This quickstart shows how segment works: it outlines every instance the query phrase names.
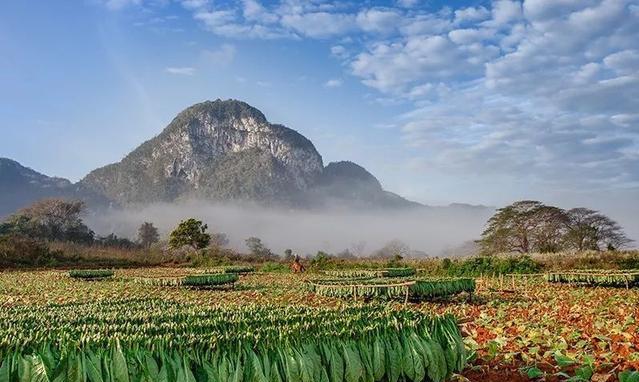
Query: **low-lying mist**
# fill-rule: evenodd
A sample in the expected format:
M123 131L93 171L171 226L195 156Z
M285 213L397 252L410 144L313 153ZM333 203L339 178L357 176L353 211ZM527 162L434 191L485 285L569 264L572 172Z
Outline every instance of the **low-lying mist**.
M326 210L318 211L275 209L253 206L242 206L191 201L177 204L156 204L145 207L108 211L86 217L87 224L99 235L114 233L119 236L135 238L139 225L146 221L153 222L164 238L183 219L194 217L208 224L209 232L222 232L228 235L231 247L242 251L246 250L244 239L253 236L261 238L265 245L280 255L287 247L300 254L313 254L320 250L330 253L337 253L347 249L357 256L367 255L383 246L391 240L400 240L409 246L411 250L424 252L432 256L441 255L444 250L458 247L467 241L478 238L486 221L494 211L488 208L476 208L465 206L437 207L399 211L368 211Z

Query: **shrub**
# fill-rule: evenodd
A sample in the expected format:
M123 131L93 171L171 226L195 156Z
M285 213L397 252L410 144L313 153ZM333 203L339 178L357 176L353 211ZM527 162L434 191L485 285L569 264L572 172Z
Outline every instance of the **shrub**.
M113 277L114 273L112 270L72 270L68 273L70 277L80 279L102 279L109 278Z
M48 245L42 241L30 238L25 236L14 234L0 236L0 267L38 266L53 265L56 261L53 253L49 249Z
M203 287L212 286L218 286L233 283L238 280L238 275L233 273L224 273L220 274L214 274L194 275L186 276L182 281L182 285L187 286Z
M211 273L215 274L222 273L232 273L239 274L250 273L255 271L255 267L247 265L231 265L229 266L220 267L208 270L204 273Z
M275 262L266 262L260 267L260 271L263 272L276 272L283 273L290 272L291 270L289 266L289 265L283 263Z
M461 260L454 260L442 261L440 273L445 275L454 276L474 276L494 274L525 273L539 273L543 268L541 264L535 261L529 255L518 255L516 256L481 256L473 257Z

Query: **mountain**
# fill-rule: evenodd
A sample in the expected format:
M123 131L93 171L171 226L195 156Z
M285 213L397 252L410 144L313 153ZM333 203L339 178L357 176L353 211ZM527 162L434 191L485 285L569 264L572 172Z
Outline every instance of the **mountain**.
M294 130L278 124L270 123L259 110L241 101L220 99L196 104L179 113L160 134L140 145L119 162L93 170L79 182L74 184L65 179L46 176L9 159L0 159L0 216L10 213L39 199L47 197L81 198L92 207L146 205L156 202L173 202L192 199L231 202L250 202L268 206L281 206L295 208L413 208L422 206L383 189L379 181L364 168L352 162L345 161L329 163L326 167L312 142Z
M245 103L233 100L225 101L217 100L196 104L183 111L157 136L139 146L119 162L92 171L79 183L122 204L146 204L159 201L169 202L193 197L220 200L253 200L267 204L288 201L290 195L306 190L323 171L322 159L311 142L295 131L280 125L269 123L261 112Z
M423 207L418 203L410 201L398 195L384 190L378 180L364 168L350 161L330 162L323 170L314 186L307 194L307 200L309 204L323 207L332 206L367 208L396 208Z
M225 201L251 201L266 205L279 205L295 207L325 207L332 203L349 207L406 207L419 205L383 190L376 178L363 168L351 162L336 162L324 167L322 158L310 140L293 130L281 125L270 123L259 110L243 102L235 100L216 100L196 104L184 110L157 136L142 144L119 162L91 171L79 184L122 205L147 204L160 201L170 202L194 198Z
M82 199L93 205L105 205L109 202L103 197L83 188L79 185L74 185L67 179L55 177L49 177L34 170L23 166L19 163L13 160L6 158L0 158L0 218L8 215L23 207L27 206L33 202L40 199L50 197L59 197L71 199Z

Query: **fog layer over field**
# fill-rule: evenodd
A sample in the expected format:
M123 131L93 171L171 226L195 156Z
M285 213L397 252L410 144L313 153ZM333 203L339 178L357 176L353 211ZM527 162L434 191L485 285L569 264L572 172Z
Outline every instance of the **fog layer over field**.
M358 211L330 210L318 211L271 209L256 207L222 205L205 202L190 202L177 204L157 204L141 208L111 211L91 215L86 218L88 224L97 234L114 233L120 236L135 238L137 227L144 221L151 221L158 227L164 239L182 219L193 217L203 220L209 227L209 232L222 232L228 235L231 247L245 251L244 239L256 235L273 251L280 254L288 247L301 254L313 254L320 250L335 254L347 249L357 255L366 255L380 248L389 241L397 239L407 244L412 250L423 251L431 255L439 255L444 250L460 246L466 241L478 238L486 221L493 214L491 209L466 206L434 207L404 211Z

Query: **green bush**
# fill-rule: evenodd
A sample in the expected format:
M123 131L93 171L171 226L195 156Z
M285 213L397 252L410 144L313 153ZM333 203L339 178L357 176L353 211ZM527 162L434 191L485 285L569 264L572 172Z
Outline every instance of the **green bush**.
M416 271L414 268L405 267L403 268L392 268L384 269L382 275L385 277L406 277L410 276L415 275Z
M71 270L68 275L73 278L84 279L100 279L109 278L113 277L114 273L112 270Z
M421 298L440 297L449 296L464 292L473 293L476 287L475 280L471 278L450 278L446 279L418 279L415 284L410 287L410 294L415 297Z
M219 274L215 274L193 275L187 276L183 279L181 284L185 286L205 287L210 286L218 286L232 283L236 282L239 278L237 274L231 273L221 273Z
M543 269L542 265L536 262L529 255L519 255L517 256L508 256L504 257L492 256L481 256L460 260L454 260L442 261L441 265L442 269L441 274L451 276L472 276L515 273L521 274L528 273L540 273Z

